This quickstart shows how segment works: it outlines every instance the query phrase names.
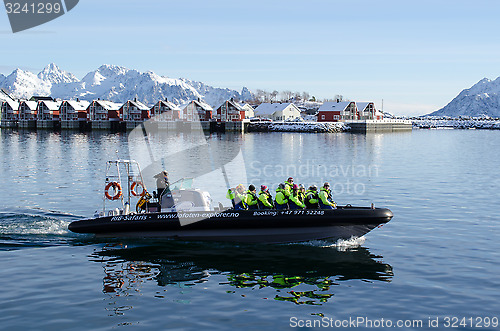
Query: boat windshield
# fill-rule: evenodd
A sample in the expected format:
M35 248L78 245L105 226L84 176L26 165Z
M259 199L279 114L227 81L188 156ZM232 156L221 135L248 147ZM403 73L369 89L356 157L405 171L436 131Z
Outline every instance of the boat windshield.
M170 185L170 190L193 189L193 178L182 178L171 184Z

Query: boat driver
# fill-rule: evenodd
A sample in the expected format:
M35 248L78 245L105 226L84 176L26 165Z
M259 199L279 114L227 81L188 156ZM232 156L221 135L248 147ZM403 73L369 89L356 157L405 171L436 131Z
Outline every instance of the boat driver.
M169 184L168 173L167 171L163 171L154 176L155 179L156 177L157 194L159 198L161 197L163 192L165 189L169 189Z
M172 208L175 203L171 192L169 186L170 185L167 171L163 171L153 177L156 178L157 193L158 201L162 207L167 208ZM162 200L164 201L162 204Z

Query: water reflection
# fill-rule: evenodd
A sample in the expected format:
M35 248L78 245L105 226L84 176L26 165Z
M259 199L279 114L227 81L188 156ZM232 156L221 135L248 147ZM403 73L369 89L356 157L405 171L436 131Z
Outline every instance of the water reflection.
M104 271L103 284L103 292L112 298L128 296L137 293L141 293L145 287L151 288L152 283L159 287L174 286L181 288L196 286L203 283L214 282L228 293L235 293L245 289L261 290L266 289L267 299L292 302L296 304L305 304L318 305L332 299L335 293L335 286L339 286L341 281L354 280L390 282L393 276L392 266L381 261L382 257L372 254L367 248L358 247L340 251L335 247L324 247L300 245L244 245L213 243L198 243L173 241L155 244L121 243L106 246L92 255L91 260L103 264ZM160 298L168 298L168 293L155 290L154 296ZM269 296L269 289L273 289L273 296Z
M217 161L224 162L231 160L235 151L242 151L244 166L226 166L225 170L238 183L260 185L265 184L274 192L276 186L290 176L295 177L295 181L305 185L320 184L326 181L331 182L337 202L366 205L380 200L386 193L378 185L383 185L388 173L392 176L407 171L407 163L401 163L399 154L390 151L382 154L384 144L400 140L412 133L374 134L365 135L343 133L321 134L279 133L222 134L216 133L203 137L221 159L209 159L206 154L193 152L187 154L191 167L184 166L186 159L179 160L168 158L160 168L170 171L170 178L173 182L183 176L191 177L199 172L201 168L217 169ZM26 206L53 210L78 215L92 216L95 210L101 206L105 167L107 160L135 158L140 159L143 154L149 155L149 148L134 148L127 133L111 133L95 131L83 133L69 131L53 132L45 130L33 131L9 130L1 129L0 134L0 169L4 180L3 184L17 194L5 195L4 205ZM180 132L170 135L149 135L153 154L166 153L165 147L186 148L195 144L195 136ZM227 187L225 181L220 179L223 174L219 170L214 174L209 173L195 181L195 186L209 191L214 202L229 203L226 197ZM151 175L144 180L151 192L155 182ZM144 170L148 164L140 164Z

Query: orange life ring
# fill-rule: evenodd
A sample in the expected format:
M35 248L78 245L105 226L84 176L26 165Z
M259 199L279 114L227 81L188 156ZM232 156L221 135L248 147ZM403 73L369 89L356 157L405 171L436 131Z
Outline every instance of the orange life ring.
M107 199L111 200L115 200L119 199L122 195L122 189L120 184L116 182L111 182L107 184L105 188L105 195ZM115 191L116 191L116 194L113 196L110 195L108 191L112 186Z
M145 195L146 191L145 187L143 183L139 181L134 181L131 186L131 194L134 196L143 196ZM135 190L137 186L142 188L142 192L140 194Z

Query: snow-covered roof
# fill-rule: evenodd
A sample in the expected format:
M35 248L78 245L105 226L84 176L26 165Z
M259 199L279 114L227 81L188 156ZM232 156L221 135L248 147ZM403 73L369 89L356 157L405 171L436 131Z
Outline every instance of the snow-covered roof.
M322 106L319 109L319 111L344 111L348 106L351 102L352 101L343 101L341 102L324 102Z
M67 103L75 110L77 111L80 110L86 110L88 107L90 103L87 101L79 101L71 100L69 101L64 101Z
M139 111L140 110L149 110L149 107L143 104L142 102L134 100L129 100L128 102L133 106L137 107Z
M61 101L53 101L43 100L39 102L40 105L43 104L50 110L55 110L53 111L59 110L60 104L61 106Z
M193 100L191 101L186 103L179 106L180 109L184 109L189 105L192 103L194 103L198 105L200 107L205 110L213 110L213 109L210 105L203 101L199 100Z
M365 108L367 108L369 104L373 104L373 102L356 102L357 107L359 111L365 111Z
M36 110L37 106L37 102L35 101L23 101L22 100L21 105L23 104L30 110Z
M213 110L213 108L207 103L201 100L194 100L199 106L205 110Z
M13 110L18 110L19 108L19 103L16 101L10 100L6 100L5 103L9 105L9 107Z
M256 116L266 116L274 114L277 111L282 111L286 109L287 107L292 106L296 108L296 106L292 103L262 103L256 108L254 110Z
M254 109L250 104L246 103L239 103L239 105L243 110L248 111L254 111Z
M224 102L216 109L218 109L224 105L225 103L226 102L227 102L239 111L245 111L245 109L243 109L241 104L238 103L233 100L228 100Z
M98 100L94 100L94 102L98 103L103 108L106 110L119 110L121 107L121 105L113 102L112 101Z
M160 106L163 106L171 109L172 110L181 110L181 108L180 108L171 102L170 101L160 100L159 102Z

